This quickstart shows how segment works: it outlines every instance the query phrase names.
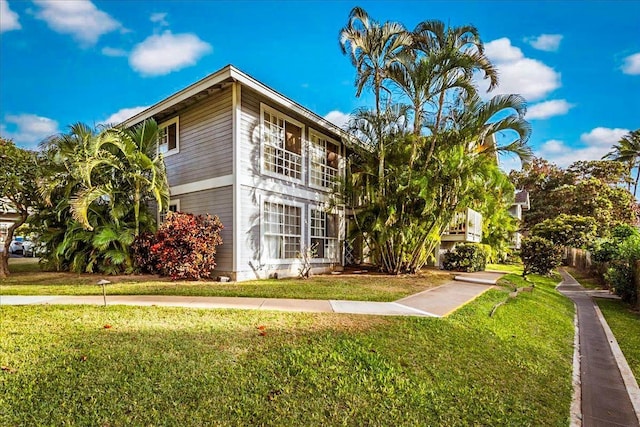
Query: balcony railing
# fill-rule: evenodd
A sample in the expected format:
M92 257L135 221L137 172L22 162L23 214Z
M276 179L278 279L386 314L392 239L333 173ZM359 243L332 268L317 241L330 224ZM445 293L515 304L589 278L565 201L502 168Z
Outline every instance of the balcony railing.
M482 241L482 215L478 212L468 208L466 211L456 213L447 230L442 234L441 241L471 242L478 243Z

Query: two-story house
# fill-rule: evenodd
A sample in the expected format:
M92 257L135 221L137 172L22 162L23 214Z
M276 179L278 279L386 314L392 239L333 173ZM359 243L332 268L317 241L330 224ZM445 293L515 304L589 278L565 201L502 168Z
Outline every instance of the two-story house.
M338 127L232 66L229 65L161 101L124 122L124 126L132 126L152 117L159 123L161 130L159 148L164 154L171 194L170 210L204 214L218 215L224 225L222 246L218 247L216 274L228 276L235 280L297 275L300 264L299 254L313 246L313 272L326 272L341 268L344 262L342 250L345 231L345 208L332 202L332 188L337 178L344 176L344 160L348 135Z

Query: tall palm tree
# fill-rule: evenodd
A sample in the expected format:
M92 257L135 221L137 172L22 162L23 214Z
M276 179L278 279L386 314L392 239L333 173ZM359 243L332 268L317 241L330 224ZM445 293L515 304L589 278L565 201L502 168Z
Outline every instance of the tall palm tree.
M429 20L419 23L413 31L414 49L428 56L437 53L439 60L439 70L442 86L438 92L438 100L434 125L431 130L434 135L440 132L442 125L442 120L445 107L445 99L450 89L458 87L468 91L468 87L453 85L447 88L451 81L471 81L475 71L483 73L485 79L490 79L489 91L498 86L498 72L484 52L484 45L479 36L478 30L473 25L466 25L458 27L448 27L440 20ZM435 139L432 139L428 155L428 159L433 154Z
M633 131L621 138L618 144L614 145L612 151L602 157L629 164L629 173L631 174L633 169L636 168L636 176L633 182L634 187L633 192L634 197L636 196L638 184L640 177L640 129Z
M386 22L382 24L370 18L366 11L359 7L354 7L350 13L347 25L340 30L339 37L340 48L343 54L348 54L357 72L356 81L356 96L360 96L365 87L372 87L375 95L375 112L379 117L382 111L381 102L381 92L385 89L389 95L391 93L383 84L388 78L388 72L391 65L403 55L409 54L409 48L412 42L411 34L401 24L394 22ZM381 155L378 170L379 182L384 181L385 169L385 146L381 145L379 150ZM383 144L383 138L378 137L378 143ZM379 137L383 129L378 129Z
M376 114L381 112L381 91L385 89L384 82L388 77L389 67L403 55L407 53L412 41L411 35L402 24L394 22L386 22L382 24L370 18L367 12L359 7L354 7L349 14L348 24L340 30L339 41L342 53L348 54L357 72L356 81L356 96L360 96L364 88L370 85L374 89Z

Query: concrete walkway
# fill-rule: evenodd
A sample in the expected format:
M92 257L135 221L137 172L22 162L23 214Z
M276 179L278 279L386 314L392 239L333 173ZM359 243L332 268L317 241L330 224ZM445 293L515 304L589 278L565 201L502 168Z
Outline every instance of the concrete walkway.
M191 296L121 295L107 295L107 305L156 306L170 306L177 307L251 309L302 312L328 312L350 314L389 315L433 317L444 317L493 287L496 281L502 275L493 275L494 279L490 284L486 282L487 275L478 272L478 279L483 279L482 283L464 282L457 279L445 284L393 302L379 302L332 300L317 300L237 297L195 297ZM103 296L0 296L0 305L29 305L40 304L75 305L79 304L90 305L104 305ZM465 277L474 279L474 273L467 273Z
M639 416L636 412L631 395L635 401L639 398L632 386L628 389L626 382L635 382L635 378L623 378L619 364L612 348L615 338L606 336L605 328L606 324L591 296L592 292L587 291L569 274L562 270L563 281L558 287L559 291L574 301L577 308L577 313L579 337L579 362L581 401L581 425L586 427L593 426L620 426L635 427L639 426ZM617 357L624 359L621 351ZM580 425L574 421L573 425ZM630 374L625 372L626 376Z

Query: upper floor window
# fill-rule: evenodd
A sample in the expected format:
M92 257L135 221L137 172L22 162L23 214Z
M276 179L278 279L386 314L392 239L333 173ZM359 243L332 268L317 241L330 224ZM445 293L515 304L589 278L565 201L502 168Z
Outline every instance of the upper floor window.
M310 173L309 184L315 187L328 188L333 186L338 176L339 166L339 148L336 143L312 131L310 134Z
M164 155L165 157L179 152L179 118L175 116L174 118L159 124L159 130L158 151Z
M263 170L269 173L287 176L295 180L302 180L302 165L303 161L302 146L302 142L304 130L304 125L268 107L263 105L262 110L263 148Z

